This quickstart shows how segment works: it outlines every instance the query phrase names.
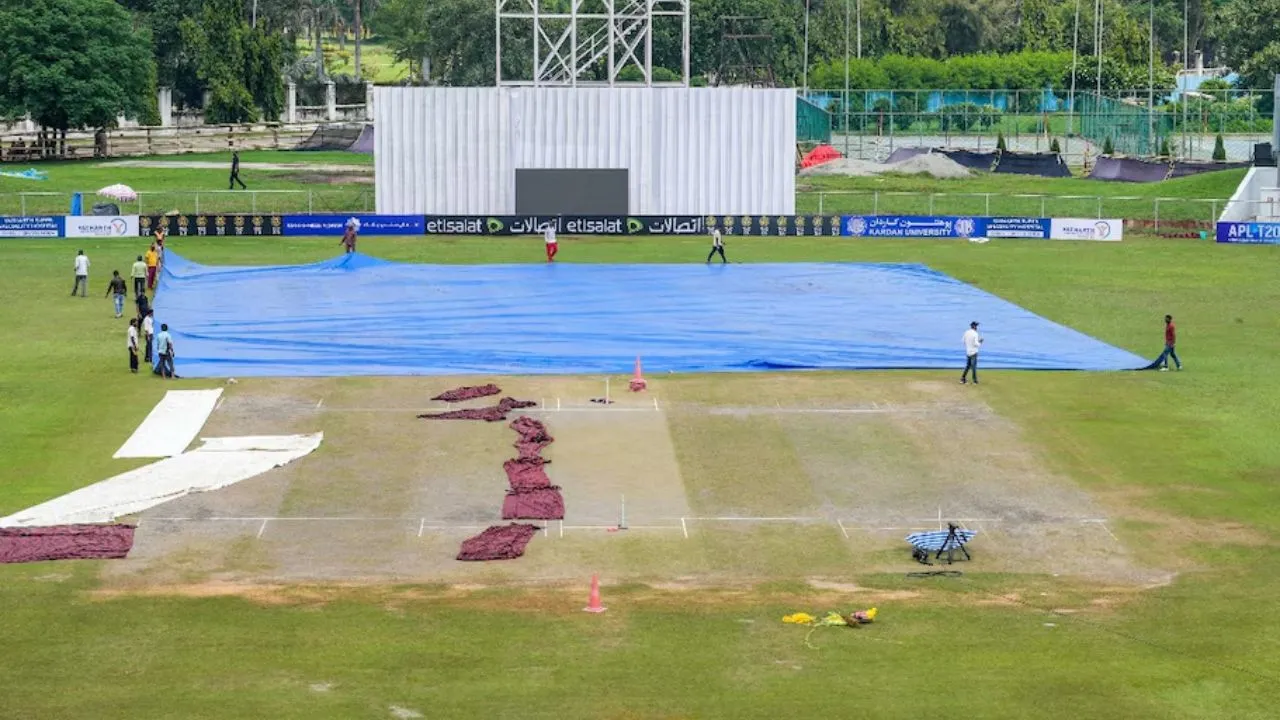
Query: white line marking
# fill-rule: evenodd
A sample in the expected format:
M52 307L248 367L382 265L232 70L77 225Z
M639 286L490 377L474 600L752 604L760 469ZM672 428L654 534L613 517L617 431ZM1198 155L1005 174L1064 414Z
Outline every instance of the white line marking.
M320 409L322 407L324 399L322 398L317 402L316 407L316 409Z
M267 527L269 520L264 518L261 525L256 537L259 539L261 538L264 532Z
M943 529L942 512L941 508L939 505L937 518L938 524L938 529L941 530Z
M837 518L837 522L845 538L845 539L849 539L849 535L846 529L841 520Z
M688 520L701 521L733 521L754 522L758 521L781 522L811 522L819 520L821 518L803 517L689 517Z
M952 522L960 523L967 522L1005 522L1004 520L997 518L951 518ZM932 518L913 518L908 521L912 522L933 522L936 518L930 517Z
M418 533L418 537L422 537L425 527L426 520L423 517L420 522Z
M1115 542L1120 543L1118 538L1109 528L1106 522L1096 523L1105 530L1112 538Z
M686 523L685 518L681 517L681 525L682 529L685 539L688 539L689 536Z
M544 537L549 537L549 532L548 528L545 524L543 527Z
M655 412L660 410L658 403L658 399L655 395L652 399Z
M556 406L557 411L561 410L561 401L559 397L558 396L556 400L557 404L557 408Z
M562 538L564 537L564 522L562 518L559 522L559 537Z
M219 398L215 405L214 410L215 411L217 411L220 407L223 402L224 398L223 397L219 397Z

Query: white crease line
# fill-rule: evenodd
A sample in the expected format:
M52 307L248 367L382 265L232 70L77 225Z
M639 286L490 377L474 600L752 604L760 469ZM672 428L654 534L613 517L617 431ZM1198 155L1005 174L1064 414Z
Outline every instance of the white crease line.
M654 410L659 411L660 409L658 404L658 400L656 396L652 397L653 402Z
M688 539L689 537L687 526L685 518L681 517L681 526L685 539Z
M561 401L559 397L557 397L556 400L556 408L558 412L561 408Z
M219 409L225 398L225 396L220 396L214 407L214 411L217 411Z
M322 398L317 402L316 407L316 409L320 409L322 407L324 399Z
M548 528L545 524L542 528L544 534L544 538L549 536L549 532Z
M422 537L425 527L426 520L423 517L420 522L418 533L418 537Z
M559 522L559 537L562 538L564 537L564 523L562 519Z
M264 532L267 527L269 520L264 519L257 534L257 539L261 538Z
M841 520L837 518L837 522L845 538L845 539L849 539L849 535L846 529Z
M735 521L748 522L812 522L820 520L822 518L804 517L689 517L688 520L701 521L726 521L731 522Z
M1120 543L1118 538L1109 528L1108 524L1104 521L1095 523L1104 529L1107 533L1115 542Z

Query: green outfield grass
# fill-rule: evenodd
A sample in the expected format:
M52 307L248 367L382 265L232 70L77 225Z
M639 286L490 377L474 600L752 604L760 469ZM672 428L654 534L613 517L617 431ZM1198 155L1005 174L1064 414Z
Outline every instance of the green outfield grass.
M1105 587L1051 574L985 573L979 558L958 581L916 580L861 569L856 547L836 589L805 584L840 533L781 535L758 563L770 576L748 587L674 589L664 582L606 586L606 615L583 614L586 578L609 567L582 567L583 586L440 586L241 588L231 597L204 597L200 586L159 596L100 592L104 562L0 566L0 633L6 638L0 718L387 718L399 709L430 717L647 718L1267 718L1274 717L1280 628L1269 608L1280 589L1276 541L1280 526L1280 445L1273 437L1280 396L1280 320L1275 248L1148 240L1107 243L900 241L771 238L732 240L728 256L739 262L847 261L922 262L1079 330L1147 356L1159 351L1164 313L1178 317L1184 373L990 372L982 395L997 412L1020 425L1040 456L1111 509L1120 541L1150 566L1179 571L1172 584L1146 589ZM126 268L141 243L2 240L15 300L0 311L0 339L16 351L0 369L0 514L13 511L141 463L109 459L168 387L212 387L216 381L160 382L125 370L124 331L101 296L110 268ZM538 262L537 241L489 238L365 238L361 251L392 260L459 263ZM302 263L332 255L334 239L174 239L171 248L202 263ZM567 262L702 262L706 239L656 238L640 240L564 238L560 259ZM685 483L698 483L707 469L780 442L776 435L694 435L672 432ZM817 631L806 648L805 631L778 622L787 611L878 605L881 622L859 631ZM67 298L76 242L94 259L93 299ZM715 376L663 378L672 393L709 401L715 397ZM859 380L953 379L950 373L856 373Z
M1176 179L1158 183L1127 183L1096 181L1084 178L1058 179L996 174L983 174L964 179L940 180L925 176L888 175L868 178L798 177L798 212L878 214L932 214L1069 217L1099 217L1144 220L1160 219L1170 221L1196 221L1210 228L1244 176L1245 170L1229 170Z
M924 176L889 175L876 178L800 177L797 181L797 213L918 214L1080 217L1100 217L1194 223L1209 229L1243 177L1244 170L1232 170L1149 184L1105 182L1079 178L1057 179L987 174L956 180L939 180ZM118 163L76 162L37 163L33 166L50 174L47 182L0 178L0 214L65 213L71 191L94 191L112 183L125 183L144 194L141 212L202 212L336 212L365 211L373 209L372 156L341 152L254 151L242 153L242 163L255 163L363 166L365 173L299 168L271 170L247 168L241 174L251 190L270 191L255 196L244 192L227 192L228 153L198 154L138 159L170 163L209 162L225 166L211 169L130 167ZM29 195L24 203L16 193L55 193L47 196ZM137 203L121 207L126 212L139 212Z

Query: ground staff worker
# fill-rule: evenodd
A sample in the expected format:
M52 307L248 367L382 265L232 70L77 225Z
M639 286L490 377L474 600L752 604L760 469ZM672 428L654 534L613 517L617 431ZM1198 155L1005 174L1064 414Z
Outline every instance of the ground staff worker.
M964 334L962 339L966 354L966 363L960 383L966 384L968 375L972 370L973 384L979 384L977 372L979 350L983 340L977 330L979 323L975 321L970 323L970 327Z
M131 269L131 276L133 283L133 288L135 296L145 294L146 290L147 265L142 255L138 255L136 260Z
M712 240L712 245L711 250L705 262L710 263L713 257L718 253L722 259L722 263L727 263L727 259L725 256L721 229L717 226L712 228L711 234Z

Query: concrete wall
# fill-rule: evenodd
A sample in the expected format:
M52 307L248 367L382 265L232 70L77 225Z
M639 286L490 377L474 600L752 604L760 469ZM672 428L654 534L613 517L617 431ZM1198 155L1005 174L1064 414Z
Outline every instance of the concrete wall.
M1280 191L1276 190L1280 185L1277 181L1277 167L1254 167L1249 170L1219 217L1219 222L1248 222L1257 220L1270 221L1280 218Z

